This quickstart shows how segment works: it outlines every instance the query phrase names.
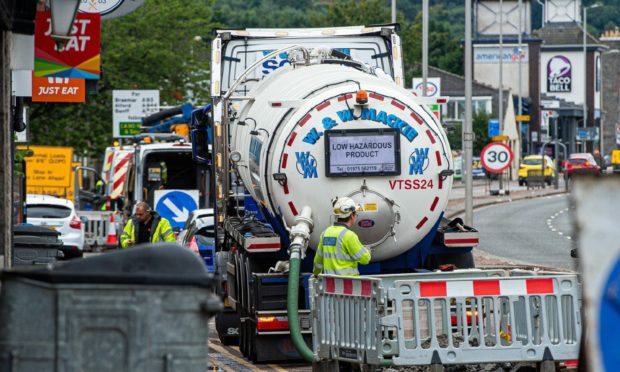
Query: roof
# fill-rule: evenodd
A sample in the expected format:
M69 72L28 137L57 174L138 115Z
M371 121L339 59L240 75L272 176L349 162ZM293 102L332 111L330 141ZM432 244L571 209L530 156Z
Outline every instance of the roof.
M552 46L583 47L583 31L580 24L573 22L555 22L553 23L546 23L545 26L540 29L533 31L533 35L534 35L544 40L542 48ZM594 47L602 49L607 48L600 43L601 42L589 33L587 35L587 43L590 48Z
M556 110L560 111L560 115L565 115L569 116L582 117L583 111L583 106L567 100L554 96L552 96L547 93L541 93L540 99L541 101L548 100L552 100L559 101L560 107L557 109L550 109L552 110ZM571 113L567 113L568 110Z
M41 204L56 205L65 206L73 209L73 203L69 200L49 195L27 194L26 200L26 204Z
M160 143L140 145L139 147L140 151L140 155L144 154L146 151L159 150L179 151L183 151L187 150L191 152L192 151L192 147L191 143L187 142L175 142L173 143Z

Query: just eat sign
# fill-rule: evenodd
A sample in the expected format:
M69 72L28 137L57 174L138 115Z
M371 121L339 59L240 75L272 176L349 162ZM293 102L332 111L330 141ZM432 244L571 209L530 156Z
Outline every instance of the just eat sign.
M51 12L37 12L35 34L35 77L61 77L95 79L99 79L100 71L100 15L96 13L78 13L70 34L70 40L65 43L61 50L57 50L57 44L51 37Z

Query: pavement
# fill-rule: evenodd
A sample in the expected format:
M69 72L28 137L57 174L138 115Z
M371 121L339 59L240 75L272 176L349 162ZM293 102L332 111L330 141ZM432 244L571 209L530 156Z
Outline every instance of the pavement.
M542 188L533 188L529 189L525 186L519 186L517 181L512 181L504 185L504 190L499 190L499 183L496 181L480 180L474 180L472 195L473 209L495 204L506 203L519 200L566 193L567 191L562 180L560 182L557 190L553 185ZM446 218L464 217L465 213L465 184L459 181L455 181L446 209L445 214ZM492 192L499 192L501 195L492 195Z

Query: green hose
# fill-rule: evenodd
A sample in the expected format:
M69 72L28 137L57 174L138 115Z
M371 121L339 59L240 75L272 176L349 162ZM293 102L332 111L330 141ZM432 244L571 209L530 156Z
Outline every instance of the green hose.
M291 252L289 272L287 294L287 311L290 334L294 345L299 353L307 362L312 363L314 362L314 353L307 345L304 340L300 330L298 312L298 295L299 287L300 265L299 251L294 250L296 247L291 246ZM384 359L380 365L384 367L392 366L392 359Z
M287 298L287 308L288 322L292 341L298 352L307 362L312 363L314 360L314 353L307 345L301 333L298 314L298 296L299 286L300 264L300 257L295 258L291 257L290 261Z

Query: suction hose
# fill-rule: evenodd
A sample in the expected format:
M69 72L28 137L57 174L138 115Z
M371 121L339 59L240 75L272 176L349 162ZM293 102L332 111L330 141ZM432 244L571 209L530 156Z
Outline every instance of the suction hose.
M313 228L313 222L311 218L311 207L304 206L299 216L296 217L296 223L291 230L290 236L291 242L289 248L290 262L287 295L287 312L289 328L293 343L299 353L306 361L310 363L314 362L314 353L306 344L300 330L298 311L298 299L300 268L301 260L304 256L310 234Z

